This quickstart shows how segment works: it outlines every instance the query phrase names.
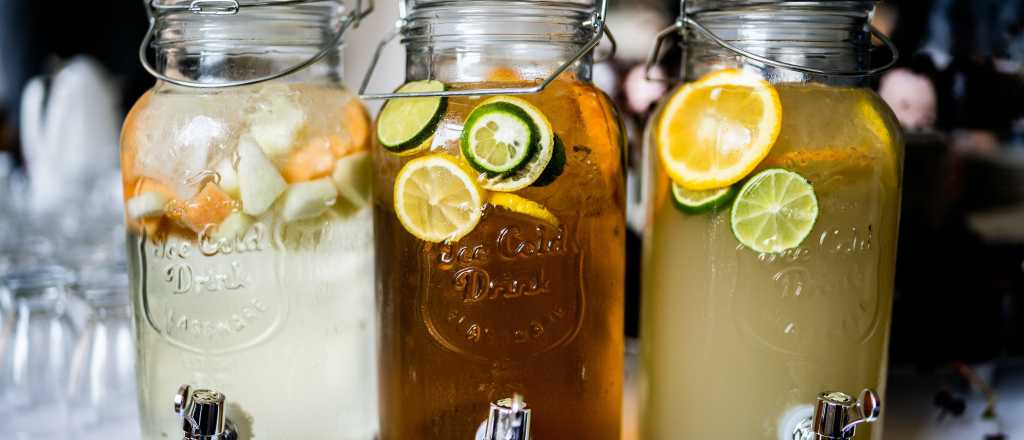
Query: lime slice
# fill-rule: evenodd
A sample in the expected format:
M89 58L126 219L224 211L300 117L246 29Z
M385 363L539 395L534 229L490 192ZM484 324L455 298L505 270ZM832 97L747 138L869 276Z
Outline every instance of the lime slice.
M537 181L552 159L554 148L554 132L551 124L547 117L536 107L524 99L508 96L497 96L486 100L479 105L482 106L499 102L511 104L519 108L528 115L536 131L531 156L518 170L502 176L485 176L480 182L483 187L489 190L504 192L513 192L527 187Z
M732 186L724 188L708 190L691 191L684 188L673 182L672 187L673 202L677 209L687 214L702 214L716 210L725 206L733 200L738 191L737 186Z
M446 108L446 99L442 97L426 97L422 98L397 98L389 100L385 103L378 118L377 133L378 140L383 147L389 151L399 153L419 146L426 140L432 136ZM423 80L408 83L400 87L396 92L401 93L424 92L440 92L445 90L445 84L435 80Z
M819 215L818 203L813 187L809 181L797 173L782 169L768 169L757 174L745 183L737 196L731 212L731 224L733 232L738 241L757 252L768 253L779 253L799 246L811 232Z
M396 216L409 233L422 240L435 243L457 241L473 230L481 219L483 196L470 174L456 160L445 154L433 154L411 160L401 169L396 177L394 187L394 199Z
M461 139L461 147L464 156L472 167L491 176L500 176L509 174L522 168L530 157L535 145L534 139L537 131L529 115L518 106L504 102L494 102L476 107L468 117Z
M536 187L544 187L554 182L564 171L567 162L567 158L564 145L561 139L556 135L554 138L554 146L552 158L546 168L538 178L532 185Z
M542 205L538 203L514 194L504 193L493 193L488 201L492 205L520 214L528 216L542 221L556 227L560 224L557 218L547 209Z

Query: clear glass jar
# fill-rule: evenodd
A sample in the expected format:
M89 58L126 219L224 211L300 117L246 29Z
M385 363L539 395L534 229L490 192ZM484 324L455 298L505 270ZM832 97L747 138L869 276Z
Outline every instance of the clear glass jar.
M158 2L153 12L156 85L136 103L125 123L122 136L122 159L133 299L138 345L138 376L143 439L181 438L182 424L169 408L180 385L216 390L227 396L227 417L237 426L239 439L373 439L377 429L371 214L369 210L369 120L361 102L341 86L340 49L334 38L352 22L352 15L337 1L306 1L259 5L267 2L204 2ZM287 72L311 60L317 61L277 79L262 81L267 76Z
M648 126L645 179L648 221L645 235L641 341L642 438L791 439L798 424L809 417L819 392L836 391L855 394L868 387L884 392L902 175L903 140L892 112L868 86L870 38L867 23L872 1L691 1L686 12L720 39L756 56L829 72L825 74L767 64L726 48L692 26L686 27L686 82L667 96ZM881 438L878 425L859 429L857 438Z
M418 101L427 112L392 114L420 97L388 100L378 119L374 208L381 329L381 440L472 439L489 412L489 403L521 394L532 411L532 433L535 438L619 439L620 431L623 351L624 183L622 128L612 103L590 80L592 59L589 53L537 93L512 96L455 96ZM584 23L594 18L594 6L570 2L414 1L403 34L407 49L407 84L428 80L443 82L447 90L475 94L484 88L534 87L601 35ZM532 125L533 149L515 159L482 157L488 148L525 139L501 130L517 124ZM422 123L424 142L393 143L392 129ZM510 165L512 171L496 174L479 171L480 166ZM498 118L482 126L470 120L473 116Z

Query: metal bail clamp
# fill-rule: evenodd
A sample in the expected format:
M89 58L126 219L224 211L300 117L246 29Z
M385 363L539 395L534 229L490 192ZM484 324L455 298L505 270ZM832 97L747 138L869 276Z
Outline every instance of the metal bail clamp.
M870 23L866 25L871 35L880 40L891 53L891 60L884 65L876 68L863 70L834 70L814 68L780 61L759 55L739 47L723 39L699 22L694 16L686 13L687 0L680 0L680 15L673 24L658 32L655 43L648 57L645 67L645 78L649 81L667 82L671 83L684 80L686 76L685 59L687 29L695 31L715 43L736 54L769 66L810 74L841 77L865 77L877 75L895 66L899 59L899 50L891 39ZM663 43L671 35L680 35L684 56L682 73L679 77L667 78L653 78L651 72L660 61Z
M540 93L560 75L597 47L606 35L611 45L610 53L595 61L602 62L613 57L617 49L617 42L605 23L607 15L608 0L601 0L600 6L591 18L582 24L593 28L594 35L583 47L547 77L538 85L530 87L493 88L467 90L432 92L376 93L367 93L366 91L385 47L399 35L403 32L408 24L408 9L407 0L398 0L399 12L400 17L395 26L379 43L372 58L370 66L362 81L359 92L360 98L364 100L376 100L409 97L441 97L464 96L517 95Z
M158 71L149 61L147 52L155 34L156 16L159 13L188 12L198 15L237 15L242 8L273 6L283 6L296 5L309 2L311 0L269 0L248 2L243 5L237 0L194 0L186 5L159 5L156 0L145 0L146 10L149 21L149 28L139 48L138 57L144 69L159 80L179 86L194 88L226 88L250 85L273 80L295 73L320 61L333 49L340 45L343 35L350 26L358 28L360 21L374 11L374 0L355 0L355 9L341 17L331 39L312 57L282 71L261 77L245 80L220 83L208 83L172 78ZM338 3L344 7L344 0L334 0Z

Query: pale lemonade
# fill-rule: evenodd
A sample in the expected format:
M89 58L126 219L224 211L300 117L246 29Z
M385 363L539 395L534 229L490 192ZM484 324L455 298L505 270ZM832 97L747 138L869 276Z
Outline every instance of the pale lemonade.
M138 369L143 440L182 438L182 422L172 411L172 400L180 384L216 389L228 397L227 417L237 424L239 439L373 439L376 432L372 239L369 197L368 120L358 100L337 87L274 84L212 92L189 90L163 85L143 97L128 116L123 133L123 162L134 304L139 352Z
M740 244L730 226L729 205L702 215L686 215L673 207L671 183L656 152L648 154L648 183L653 186L645 244L642 309L643 371L641 390L643 435L644 439L790 439L792 423L808 415L817 393L831 389L855 394L867 386L883 393L893 286L902 152L900 135L890 111L871 90L803 84L776 85L782 107L782 127L777 141L752 175L764 169L781 168L801 174L813 185L821 212L811 232L800 246L777 254L758 253ZM880 438L880 429L859 428L858 438Z

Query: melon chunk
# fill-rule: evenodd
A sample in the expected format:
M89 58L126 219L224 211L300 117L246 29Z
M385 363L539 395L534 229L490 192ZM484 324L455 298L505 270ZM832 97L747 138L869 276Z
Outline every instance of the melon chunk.
M238 240L242 239L254 222L251 216L238 212L230 214L217 228L211 236L216 240Z
M278 95L269 97L262 107L251 115L249 119L250 126L249 133L266 155L272 158L289 153L293 149L296 137L305 124L306 116L302 109L297 105L286 95Z
M325 137L320 137L312 140L305 146L293 152L285 159L282 174L286 181L293 183L312 180L321 177L329 176L334 166L335 160L330 141Z
M369 153L365 151L360 151L339 159L335 164L332 178L340 195L357 208L363 208L369 204L372 176L372 166Z
M337 201L337 191L330 178L321 178L315 180L293 184L289 186L281 202L281 215L284 220L289 222L317 217L321 215Z
M273 164L255 142L244 135L239 141L238 149L239 157L238 178L243 212L252 216L258 216L268 210L276 200L287 188L287 184Z
M237 172L229 159L225 159L220 162L215 169L215 171L219 177L219 186L223 191L233 198L240 198L240 190Z
M237 202L233 199L215 183L209 181L198 194L184 204L180 212L180 222L185 226L196 232L201 232L206 228L220 223L234 211Z
M165 195L160 192L154 191L145 192L126 201L126 212L128 217L135 220L162 216L165 212L166 206L169 200Z

